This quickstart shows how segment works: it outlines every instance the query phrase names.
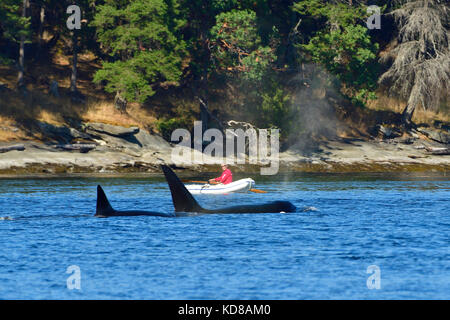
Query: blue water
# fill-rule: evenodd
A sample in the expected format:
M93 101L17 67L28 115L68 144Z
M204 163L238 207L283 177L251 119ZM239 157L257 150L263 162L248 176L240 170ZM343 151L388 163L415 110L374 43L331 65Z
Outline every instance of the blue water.
M283 176L257 181L257 188L268 190L268 194L238 194L222 196L197 196L198 201L206 207L262 202L278 199L293 201L299 212L286 214L215 214L173 218L153 217L129 217L95 218L96 184L101 184L115 210L138 209L173 212L169 190L162 177L25 179L0 179L0 299L450 299L450 182L448 178L345 175L304 175ZM81 289L68 289L67 280L76 274L65 272L72 265L79 266ZM367 279L377 274L367 273L367 268L373 264L379 268L380 289L368 289Z

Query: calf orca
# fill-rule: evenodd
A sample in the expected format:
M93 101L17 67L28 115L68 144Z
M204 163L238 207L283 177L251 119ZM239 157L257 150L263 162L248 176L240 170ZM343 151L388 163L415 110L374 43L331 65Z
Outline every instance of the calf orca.
M134 211L118 211L113 209L108 200L101 186L99 184L97 187L97 199L96 212L95 216L99 217L120 216L155 216L170 217L174 217L174 214L169 214L156 212L144 211L132 210Z
M163 171L169 186L171 192L173 203L175 208L175 212L187 212L210 213L269 213L292 212L296 212L296 208L290 201L276 201L264 204L246 205L240 205L216 209L206 209L201 207L177 176L167 165L161 165Z

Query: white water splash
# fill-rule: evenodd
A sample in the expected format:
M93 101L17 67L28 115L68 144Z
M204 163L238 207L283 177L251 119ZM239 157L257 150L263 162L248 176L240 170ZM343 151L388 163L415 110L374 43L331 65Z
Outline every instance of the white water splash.
M311 212L318 211L320 210L315 207L311 206L306 206L308 207L305 207L301 210L304 212Z

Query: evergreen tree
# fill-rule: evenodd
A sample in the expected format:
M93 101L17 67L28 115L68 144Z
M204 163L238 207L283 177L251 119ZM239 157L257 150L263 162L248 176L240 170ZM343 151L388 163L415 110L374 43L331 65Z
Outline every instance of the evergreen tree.
M378 64L376 60L378 48L378 44L372 41L365 23L367 16L365 6L352 5L338 1L330 2L319 0L307 0L296 2L293 9L303 17L302 25L310 31L305 40L306 44L299 45L310 57L312 61L323 66L347 87L347 94L353 98L355 102L363 103L368 99L375 98L374 90L376 89Z
M18 59L18 88L23 87L24 83L24 64L25 54L24 49L25 43L30 34L30 19L27 15L27 11L29 4L29 0L4 0L0 2L0 28L2 35L5 39L11 40L20 44Z
M117 0L107 0L105 4L97 7L97 12L92 23L97 29L98 38L104 51L110 56L109 61L104 61L102 69L97 72L94 78L95 82L105 82L107 92L116 92L118 100L122 100L125 107L127 101L136 101L143 102L148 97L154 94L157 86L178 85L182 72L182 60L185 55L185 44L180 33L180 28L186 23L179 17L179 3L175 0L156 0L152 1L140 0L133 1Z
M262 44L262 40L257 27L256 12L248 10L234 10L219 14L216 18L216 24L211 30L211 39L213 42L213 55L215 62L216 72L222 72L234 74L239 72L244 79L257 81L262 79L276 57L274 53L275 49Z
M23 0L2 0L0 3L0 34L3 38L15 41L15 42L19 42L22 35L28 36L29 21L29 17L22 17L22 13L21 9L23 4Z

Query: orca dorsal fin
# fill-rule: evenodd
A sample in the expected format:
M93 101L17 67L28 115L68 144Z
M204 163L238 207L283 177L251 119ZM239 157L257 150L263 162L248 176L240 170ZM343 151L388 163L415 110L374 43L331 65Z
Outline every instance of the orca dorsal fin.
M200 212L204 210L197 202L181 181L173 171L169 167L165 165L161 165L162 169L171 192L174 207L176 212Z
M114 212L114 210L111 206L101 186L99 184L97 187L97 197L96 214L94 215L101 216L107 216Z

